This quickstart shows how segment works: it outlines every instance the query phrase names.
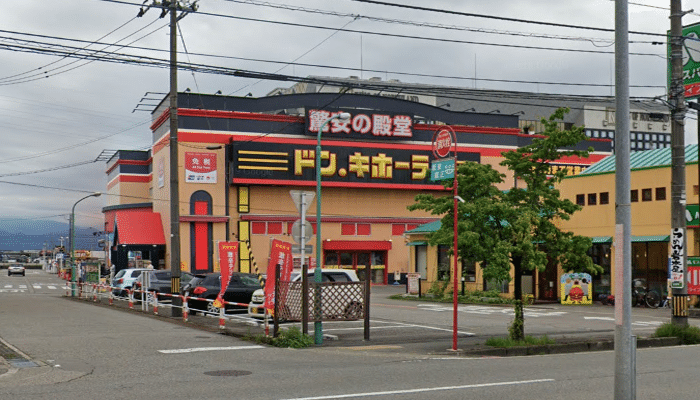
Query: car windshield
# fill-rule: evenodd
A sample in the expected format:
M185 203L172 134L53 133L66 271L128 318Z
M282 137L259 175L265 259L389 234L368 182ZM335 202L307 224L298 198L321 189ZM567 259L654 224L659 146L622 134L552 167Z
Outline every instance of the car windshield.
M115 276L115 278L119 278L124 276L126 272L125 270L120 270Z
M255 275L241 275L240 278L242 283L246 286L256 287L260 287L260 282Z

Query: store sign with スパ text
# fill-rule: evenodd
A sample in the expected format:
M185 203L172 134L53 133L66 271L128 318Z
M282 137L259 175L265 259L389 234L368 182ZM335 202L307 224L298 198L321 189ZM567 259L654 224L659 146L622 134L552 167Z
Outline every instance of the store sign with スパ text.
M369 112L360 112L350 113L351 118L346 121L335 119L323 126L322 137L327 139L338 138L343 139L354 138L368 140L394 139L405 140L413 138L413 117L405 114L395 114L380 112ZM307 108L306 129L307 134L317 136L320 128L330 118L342 112L312 109Z
M324 145L321 154L321 173L323 182L340 182L348 184L339 186L363 186L379 184L394 185L398 184L435 185L430 179L430 162L433 157L430 146L412 146L405 148L388 147L384 148L362 143L354 142L347 145ZM283 184L279 181L302 181L315 182L316 177L315 152L315 145L310 145L251 141L236 144L233 148L231 172L233 183L255 180L259 183L267 183L260 181L269 180L269 184ZM480 154L475 152L459 152L458 161L480 162Z

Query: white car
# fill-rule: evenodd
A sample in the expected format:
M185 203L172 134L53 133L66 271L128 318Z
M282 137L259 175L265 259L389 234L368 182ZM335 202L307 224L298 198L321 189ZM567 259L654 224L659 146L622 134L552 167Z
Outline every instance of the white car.
M343 292L336 286L325 287L322 291L322 305L323 315L330 318L347 319L359 319L362 315L364 300L359 286L349 293ZM286 299L285 310L281 312L281 316L287 316L292 320L301 320L301 275L300 271L293 271L290 280L298 284L291 286ZM360 282L355 271L347 269L322 269L322 282ZM260 319L265 317L265 311L264 307L265 295L264 289L258 289L253 294L248 307L248 317ZM310 269L309 274L310 281L314 281L314 271ZM339 301L335 299L342 295L347 295L347 300ZM313 300L313 293L309 292L309 303L311 308Z
M132 288L135 282L143 271L147 271L151 269L141 268L129 268L118 271L114 278L112 284L112 292L115 296L119 296L123 297L127 295L127 290Z
M19 274L23 276L25 276L25 268L23 265L19 264L12 264L8 266L8 276L10 276L14 274Z

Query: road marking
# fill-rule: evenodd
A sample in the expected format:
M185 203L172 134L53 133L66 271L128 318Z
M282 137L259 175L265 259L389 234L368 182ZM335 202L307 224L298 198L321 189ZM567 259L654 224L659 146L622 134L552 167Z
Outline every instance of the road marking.
M52 290L57 289L57 287L52 285L48 285L47 288Z
M594 317L584 316L583 318L587 320L595 320L608 321L612 321L616 320L612 317Z
M197 352L210 351L234 350L238 350L259 349L266 348L263 346L254 345L252 346L239 346L217 347L207 347L193 348L177 349L161 350L157 351L164 354L176 354Z
M453 390L476 388L504 386L521 385L539 383L547 383L554 382L554 379L538 379L536 380L531 380L489 383L452 386L448 386L428 388L410 389L390 391L372 392L355 393L336 395L319 396L298 398L289 398L283 400L316 400L335 399L361 397L381 396L402 394L419 393Z
M5 284L4 288L12 288L12 285L10 284L6 285Z
M27 289L27 285L19 285L19 289Z
M510 316L514 316L514 311L512 307L496 307L472 305L462 305L457 308L459 312L484 315L504 314ZM564 311L544 311L525 308L524 311L524 316L536 318L541 317L557 317L568 313ZM419 309L429 310L441 312L449 312L453 311L453 306L447 306L439 304L418 304Z
M40 289L42 288L41 285L34 284L33 287L35 289Z

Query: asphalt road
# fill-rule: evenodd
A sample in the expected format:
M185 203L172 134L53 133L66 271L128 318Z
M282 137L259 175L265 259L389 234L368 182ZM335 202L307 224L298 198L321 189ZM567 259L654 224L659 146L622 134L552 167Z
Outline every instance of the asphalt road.
M150 318L142 314L63 298L64 291L55 277L39 271L28 271L27 277L0 275L0 345L27 359L25 365L4 361L7 371L0 376L0 399L35 399L167 398L178 399L337 399L341 398L440 399L511 399L612 398L614 390L614 353L610 351L571 354L500 358L470 358L419 351L422 342L430 350L431 335L449 340L451 332L451 312L420 303L390 300L380 292L401 291L393 287L381 287L374 291L372 313L372 341L359 342L344 336L356 323L324 323L325 331L338 333L338 339L324 346L298 350L262 347L243 340L160 318ZM637 350L637 399L671 398L696 399L695 374L700 346L686 346ZM582 323L588 323L593 331L612 329L612 307L563 308L552 304L544 309L547 315L526 316L528 330L556 330L555 334L566 334ZM469 309L460 310L460 330L473 334L460 340L483 340L482 336L499 333L509 323L511 316L499 306L498 312ZM649 326L667 319L665 310L634 309L633 327L648 332ZM424 336L413 345L404 343L409 334ZM385 332L396 332L394 342L387 341Z

